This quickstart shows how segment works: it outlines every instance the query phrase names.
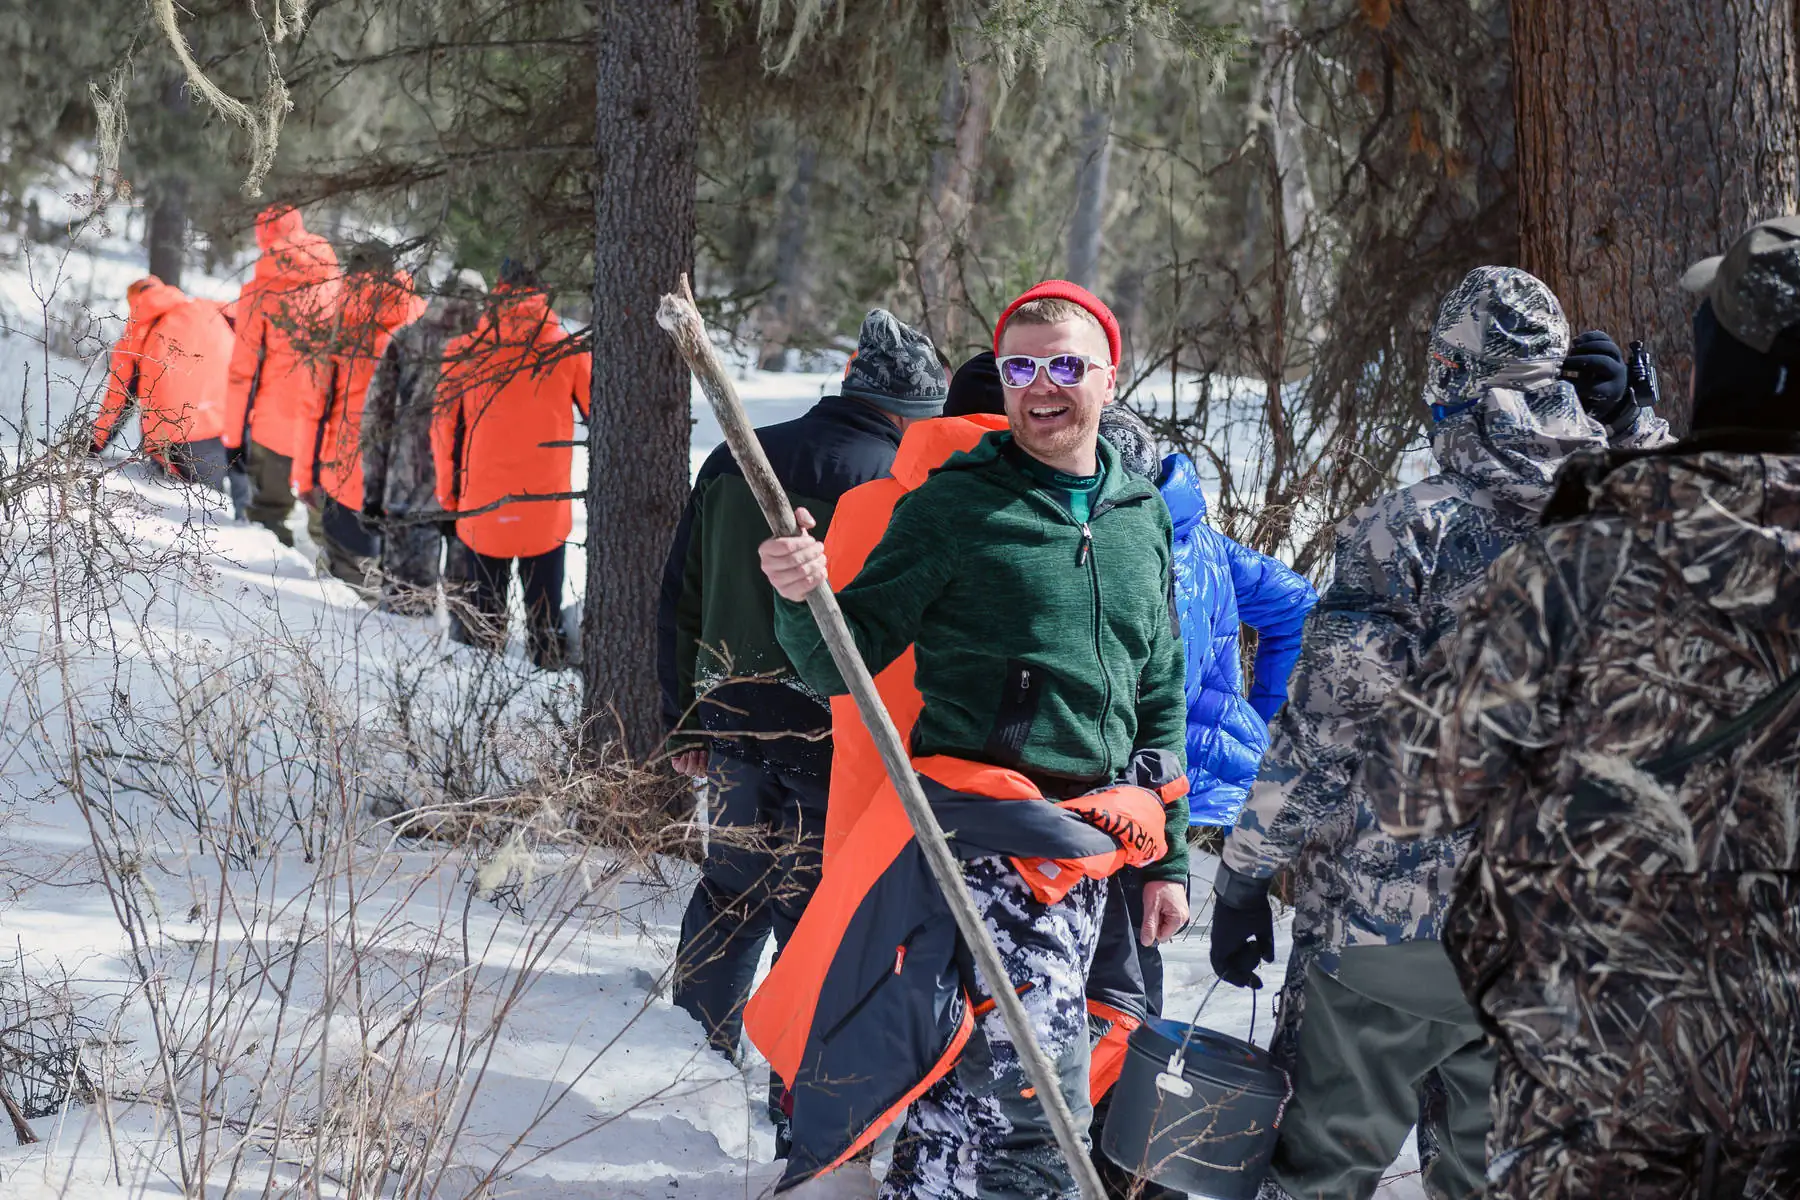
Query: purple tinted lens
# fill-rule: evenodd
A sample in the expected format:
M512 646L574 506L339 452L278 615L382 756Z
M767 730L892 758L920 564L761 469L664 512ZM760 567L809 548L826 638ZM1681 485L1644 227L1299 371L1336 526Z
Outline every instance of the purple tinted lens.
M998 361L1003 384L1015 388L1023 388L1031 384L1037 372L1037 365L1031 358L1023 356L1009 356Z
M1075 386L1081 382L1086 372L1086 363L1080 356L1064 355L1052 358L1047 365L1047 373L1052 382L1059 386L1066 387Z

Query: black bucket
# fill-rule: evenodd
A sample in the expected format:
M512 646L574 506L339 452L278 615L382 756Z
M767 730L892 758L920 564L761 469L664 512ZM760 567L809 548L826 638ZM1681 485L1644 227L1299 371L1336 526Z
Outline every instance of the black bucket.
M1271 1061L1267 1052L1247 1042L1201 1027L1153 1018L1130 1034L1125 1063L1112 1095L1101 1144L1106 1156L1123 1169L1167 1187L1218 1200L1254 1200L1269 1166L1281 1119L1291 1092L1286 1074Z

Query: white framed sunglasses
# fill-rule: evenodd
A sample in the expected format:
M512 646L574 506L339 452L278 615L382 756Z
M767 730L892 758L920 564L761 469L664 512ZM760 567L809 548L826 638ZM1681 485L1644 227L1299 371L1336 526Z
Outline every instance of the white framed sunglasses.
M1089 371L1107 369L1111 364L1093 361L1088 355L1060 354L1051 356L1008 355L998 358L997 365L1001 381L1007 388L1020 389L1031 386L1041 369L1053 385L1060 387L1073 387L1082 383Z

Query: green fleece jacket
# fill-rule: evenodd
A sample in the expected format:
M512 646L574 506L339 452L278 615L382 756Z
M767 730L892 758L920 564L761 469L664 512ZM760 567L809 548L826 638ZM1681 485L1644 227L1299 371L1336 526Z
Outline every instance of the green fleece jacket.
M901 501L882 540L838 600L867 667L877 673L913 644L923 709L912 738L914 755L952 755L1081 783L1100 784L1120 777L1136 748L1167 751L1185 764L1184 652L1171 609L1171 518L1156 488L1123 470L1110 444L1100 441L1104 479L1085 523L1024 470L1027 461L1007 433L996 433L949 461ZM847 690L805 605L778 600L775 616L776 635L801 678L820 692L835 695ZM1187 880L1187 803L1167 805L1170 854L1145 873L1148 878Z

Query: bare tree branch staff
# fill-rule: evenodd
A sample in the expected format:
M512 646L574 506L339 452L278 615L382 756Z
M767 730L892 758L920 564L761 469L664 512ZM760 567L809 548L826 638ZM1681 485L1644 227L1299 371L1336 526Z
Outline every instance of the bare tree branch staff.
M1017 1044L995 1001L1016 993L1035 1043L1052 1062L1062 1103L1084 1130L1090 1113L1089 965L1118 969L1119 1016L1141 1016L1142 985L1123 904L1108 904L1123 866L1146 867L1146 937L1167 938L1187 920L1183 652L1171 615L1170 516L1154 486L1123 471L1116 451L1097 437L1101 409L1113 400L1119 335L1110 310L1086 290L1056 280L1028 291L1002 315L996 347L1009 426L950 459L899 503L883 537L837 600L863 663L879 671L912 645L923 706L912 734L913 762L1007 978L976 969L965 1005L954 930L892 801L877 800L846 839L839 860L858 869L831 873L747 1017L772 1064L793 1074L794 1146L786 1183L837 1166L909 1108L883 1195L909 1198L1074 1196L1092 1166L1070 1160L1028 1072L1030 1048ZM763 543L762 568L780 595L775 628L800 677L826 695L847 690L802 599L827 579L827 557L803 511L798 534Z

